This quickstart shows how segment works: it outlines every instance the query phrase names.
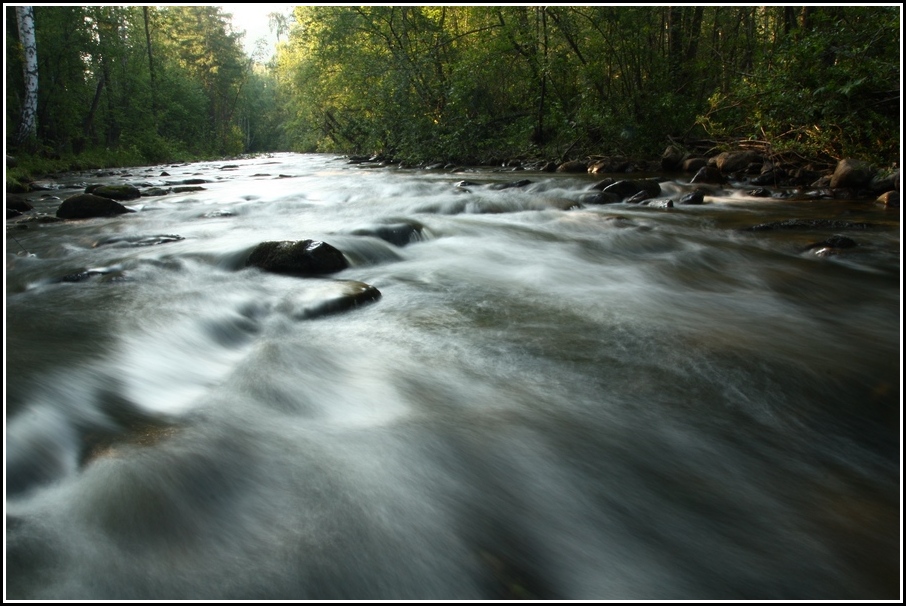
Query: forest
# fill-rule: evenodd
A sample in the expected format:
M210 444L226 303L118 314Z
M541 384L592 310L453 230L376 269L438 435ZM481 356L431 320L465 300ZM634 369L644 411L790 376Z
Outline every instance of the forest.
M560 158L605 154L657 157L670 142L707 140L717 147L747 142L807 158L859 157L888 167L900 159L900 6L297 6L291 16L269 15L279 43L273 58L249 57L224 8L213 6L6 6L6 150L20 161L16 170L135 165L276 151L379 154L399 160L486 163L514 157Z

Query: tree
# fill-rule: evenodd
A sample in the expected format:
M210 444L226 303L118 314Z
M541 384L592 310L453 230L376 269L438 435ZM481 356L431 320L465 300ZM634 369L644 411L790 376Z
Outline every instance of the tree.
M231 31L227 15L217 6L170 6L161 12L162 32L169 52L176 60L177 67L188 72L191 78L200 85L207 99L207 125L211 132L214 150L228 154L241 153L243 136L237 122L235 113L242 88L249 76L252 64L244 56L241 44L241 35Z
M154 64L152 50L150 19L149 6L143 6L142 9L148 59L150 83L151 87L151 109L152 117L156 131L157 123L157 113L156 88Z
M18 6L16 10L19 37L23 52L23 68L25 95L22 105L20 122L14 142L18 145L27 145L35 142L37 133L38 79L38 66L33 6Z

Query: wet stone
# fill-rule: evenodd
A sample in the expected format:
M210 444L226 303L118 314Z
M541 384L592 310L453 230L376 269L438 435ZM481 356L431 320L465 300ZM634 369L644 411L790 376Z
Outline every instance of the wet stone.
M111 199L91 194L79 194L63 201L56 213L57 217L68 219L75 219L110 216L132 212L121 204Z
M324 242L307 239L299 241L267 241L256 246L247 259L246 266L250 267L254 266L269 272L293 275L317 275L337 272L347 268L348 263L342 252L329 244Z

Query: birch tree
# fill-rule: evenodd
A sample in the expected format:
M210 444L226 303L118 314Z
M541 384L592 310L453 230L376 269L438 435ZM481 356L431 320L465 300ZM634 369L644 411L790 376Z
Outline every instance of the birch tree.
M25 87L25 95L22 107L21 117L15 141L18 146L37 139L37 135L38 69L33 6L18 6L16 10L19 37L23 51L23 71Z

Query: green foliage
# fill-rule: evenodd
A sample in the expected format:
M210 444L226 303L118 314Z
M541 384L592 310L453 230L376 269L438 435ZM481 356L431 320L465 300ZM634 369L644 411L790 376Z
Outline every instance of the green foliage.
M499 7L319 7L298 7L287 43L281 48L277 68L291 142L299 150L368 152L389 151L399 156L426 159L472 159L531 154L555 157L563 148L590 153L659 154L669 136L712 136L766 140L778 147L794 148L807 155L890 155L899 145L897 111L899 9L895 7L639 7L599 6Z
M814 10L809 16L808 28L798 27L785 36L756 63L752 72L734 83L727 92L717 92L710 98L708 109L699 120L712 134L731 137L753 136L770 143L775 149L836 158L859 156L888 164L897 160L899 147L899 12L895 7L834 7Z
M84 157L86 165L95 163L94 157L115 165L127 160L131 163L163 162L177 158L233 155L247 151L252 137L250 115L274 114L253 97L241 95L251 73L251 61L243 54L240 36L232 31L230 22L217 6L130 7L126 6L37 6L35 12L39 69L38 138L45 157ZM21 107L23 86L21 46L17 37L15 12L7 8L6 66L7 74L7 133L15 132ZM271 149L271 142L257 136L257 149ZM275 129L270 125L271 138Z
M659 156L669 137L708 135L726 139L755 139L808 156L862 156L890 165L899 151L899 6L509 6L297 6L291 18L273 18L282 40L273 63L261 66L245 56L225 14L217 6L40 6L35 7L39 70L38 137L46 156L117 162L114 156L146 162L278 150L383 153L410 160L480 162L515 157L553 158L599 154ZM7 133L16 131L24 85L14 8L6 7Z

